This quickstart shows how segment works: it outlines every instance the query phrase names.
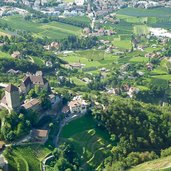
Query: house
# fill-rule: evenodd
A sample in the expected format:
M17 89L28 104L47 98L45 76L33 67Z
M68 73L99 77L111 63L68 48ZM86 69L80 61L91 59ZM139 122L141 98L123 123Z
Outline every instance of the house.
M151 63L147 63L146 65L147 69L151 71L153 68L153 64Z
M118 95L120 92L120 90L116 88L111 88L109 89L105 89L107 90L107 94L111 94Z
M49 134L48 130L36 129L34 129L30 131L30 133L32 141L38 142L41 143L45 143L47 141L48 137L48 132Z
M60 45L59 42L52 42L50 45L52 49L59 49Z
M30 100L25 102L21 107L25 109L26 110L40 111L41 109L41 104L39 99L35 98Z
M87 35L91 32L90 28L86 27L83 29L83 33Z
M21 57L21 53L18 51L14 51L16 52L13 52L11 56L16 59L22 58Z
M83 6L85 2L85 0L75 0L75 4L79 6Z
M71 114L77 113L84 114L87 112L87 107L88 105L85 100L82 99L81 96L77 96L73 98L73 100L68 103L68 104Z
M132 97L139 92L139 89L134 87L130 87L129 91L127 93L130 98L134 98Z

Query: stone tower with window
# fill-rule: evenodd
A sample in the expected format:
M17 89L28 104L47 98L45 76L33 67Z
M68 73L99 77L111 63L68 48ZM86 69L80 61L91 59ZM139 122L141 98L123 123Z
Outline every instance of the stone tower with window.
M11 84L9 84L5 89L5 91L6 103L9 109L11 110L15 110L19 109L20 105L20 100L19 91L18 87L15 86Z

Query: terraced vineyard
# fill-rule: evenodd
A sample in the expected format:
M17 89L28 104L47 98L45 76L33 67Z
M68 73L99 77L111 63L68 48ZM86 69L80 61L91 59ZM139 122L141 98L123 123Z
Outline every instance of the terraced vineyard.
M97 127L95 122L94 122L90 116L85 116L81 118L74 121L73 121L63 128L63 129L60 136L60 142L67 142L72 143L80 157L82 166L85 170L89 170L89 168L93 169L91 168L97 169L106 157L109 155L111 147L112 147L107 132Z
M43 146L39 145L30 145L32 146L14 147L6 154L5 152L5 156L8 160L9 164L9 171L40 171L41 169L41 167L40 163L45 156L50 153L50 150L47 148Z

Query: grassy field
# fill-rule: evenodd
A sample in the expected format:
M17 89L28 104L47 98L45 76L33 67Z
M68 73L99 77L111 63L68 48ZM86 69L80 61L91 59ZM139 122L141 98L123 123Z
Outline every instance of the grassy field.
M168 170L167 171L171 170L171 156L164 158L155 160L141 164L129 170L130 171L164 171Z
M39 171L41 170L40 163L44 158L47 154L48 155L51 151L44 146L40 145L29 145L31 146L13 147L11 152L5 155L5 156L9 163L9 171Z
M29 21L24 20L22 16L17 15L15 16L5 17L1 19L0 20L1 24L6 24L16 30L24 30L30 32L34 35L40 37L47 37L51 39L62 39L70 35L80 35L81 31L81 28L67 24L62 23L58 22L52 22L45 24Z
M99 166L107 155L108 154L111 147L109 139L109 135L102 129L96 126L96 124L89 114L81 118L71 122L63 128L63 129L60 136L60 142L68 142L74 145L75 148L81 160L82 167L86 170L90 170L94 167L94 170L99 167Z

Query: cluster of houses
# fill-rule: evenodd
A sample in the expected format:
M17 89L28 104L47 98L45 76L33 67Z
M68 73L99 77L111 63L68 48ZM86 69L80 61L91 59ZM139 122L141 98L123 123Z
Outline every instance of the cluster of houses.
M60 47L60 43L58 42L52 42L49 44L44 46L44 49L47 50L58 50Z
M119 0L106 0L108 1L100 0L94 0L93 3L93 5L97 8L94 11L95 15L98 16L103 16L108 14L121 8L125 6L126 6L127 2L121 0L117 1ZM88 12L90 12L89 10Z
M0 17L6 16L10 16L15 14L19 14L23 16L27 15L28 13L29 12L25 10L20 8L15 7L3 6L1 7L0 8Z
M119 95L123 92L125 92L129 98L133 98L139 91L139 89L138 88L126 85L122 86L124 87L118 88L106 88L106 93L110 95Z
M161 3L159 0L158 2L149 0L146 1L144 0L140 1L133 1L133 7L138 8L143 8L147 9L151 8L155 8L164 6L164 3Z
M90 28L87 27L83 29L83 33L87 36L110 36L116 34L116 32L111 29L97 28L92 31Z

